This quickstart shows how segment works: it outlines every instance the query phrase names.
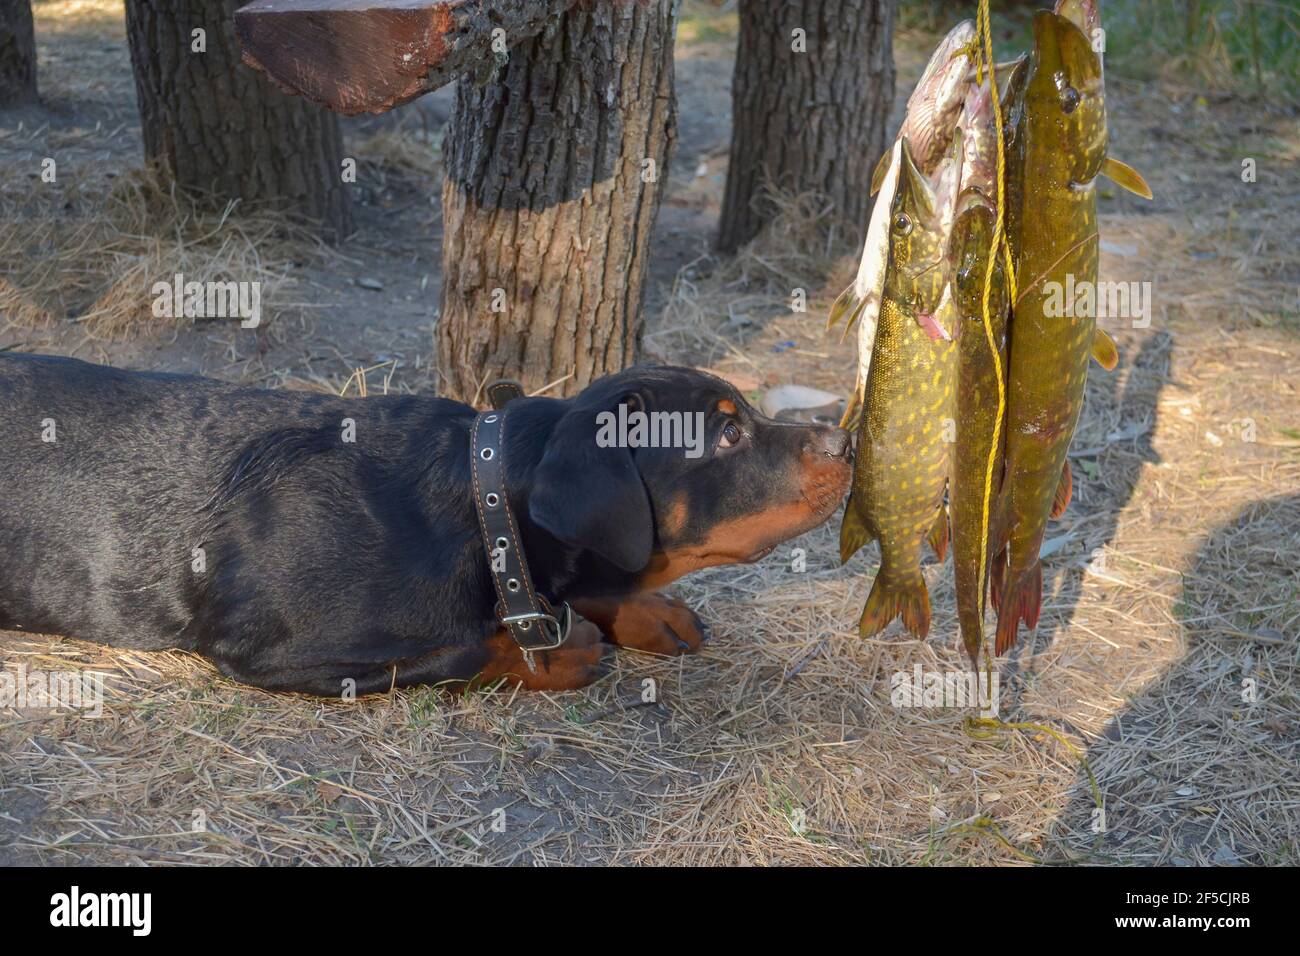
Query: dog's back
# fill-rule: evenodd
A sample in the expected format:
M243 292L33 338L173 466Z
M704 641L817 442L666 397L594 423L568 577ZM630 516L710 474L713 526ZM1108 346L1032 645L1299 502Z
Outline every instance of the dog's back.
M223 545L227 562L234 547L245 570L263 560L254 541L261 517L248 511L264 505L268 488L278 483L280 499L305 470L329 471L343 484L357 467L384 468L387 461L414 461L407 443L413 435L437 444L430 425L465 406L433 398L398 397L349 400L321 394L246 388L192 376L129 372L60 357L0 353L0 628L59 633L116 645L149 649L193 646L191 627L202 590L215 580L203 567ZM352 503L323 500L332 482L318 482L296 507L316 509L347 507ZM351 419L361 435L360 444L348 445L342 434Z

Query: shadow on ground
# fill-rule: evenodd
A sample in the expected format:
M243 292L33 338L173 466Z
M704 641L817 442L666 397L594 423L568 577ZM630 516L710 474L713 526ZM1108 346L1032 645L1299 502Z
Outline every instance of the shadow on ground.
M1056 822L1054 836L1063 852L1059 861L1179 865L1296 864L1300 837L1300 702L1297 679L1300 649L1295 633L1300 620L1300 571L1294 561L1295 538L1300 528L1300 495L1285 495L1252 502L1204 538L1173 611L1183 626L1185 652L1179 662L1115 716L1086 754L1100 790L1102 813L1085 774L1079 776L1070 802Z

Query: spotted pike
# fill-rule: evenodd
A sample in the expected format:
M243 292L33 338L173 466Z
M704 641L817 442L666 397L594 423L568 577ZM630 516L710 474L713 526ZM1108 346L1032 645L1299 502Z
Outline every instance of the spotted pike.
M1033 55L1011 94L1008 177L1013 182L1008 211L1017 282L1009 355L1006 476L1001 506L1007 534L1005 561L995 562L994 589L1000 593L996 651L1000 655L1013 645L1019 622L1035 628L1041 606L1041 570L1039 552L1082 405L1095 328L1095 315L1048 316L1044 285L1073 275L1076 283L1096 283L1098 262L1096 182L1106 157L1107 133L1100 63L1083 31L1067 18L1046 10L1035 13Z
M907 139L899 147L899 181L890 205L889 253L883 289L875 356L868 373L852 491L841 529L841 561L845 561L871 539L880 541L881 564L859 622L860 634L872 636L901 614L904 627L917 638L927 636L930 622L930 604L920 565L922 545L932 528L943 537L935 548L946 546L947 520L942 508L950 445L943 440L945 420L952 417L956 343L929 337L919 320L937 310L947 278L944 238L935 192L912 160Z

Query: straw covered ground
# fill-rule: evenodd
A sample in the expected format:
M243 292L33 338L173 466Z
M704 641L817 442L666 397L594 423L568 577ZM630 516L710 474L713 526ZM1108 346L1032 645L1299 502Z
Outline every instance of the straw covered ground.
M621 652L608 678L568 695L482 692L456 697L426 687L344 703L265 693L229 682L192 655L121 652L58 637L0 634L0 661L11 671L91 669L108 675L102 718L0 709L0 862L234 864L548 863L757 864L1296 863L1300 844L1300 315L1297 228L1300 206L1300 117L1268 98L1141 85L1108 71L1113 152L1145 172L1157 197L1150 203L1102 189L1103 279L1151 282L1150 322L1112 321L1123 362L1113 375L1093 368L1084 420L1073 446L1076 499L1050 531L1043 621L998 668L1000 727L974 725L972 708L893 706L892 675L962 671L949 566L928 566L936 620L928 643L906 640L896 628L866 642L855 631L878 555L872 547L839 568L836 519L755 564L697 573L671 589L700 612L714 635L699 656L666 660ZM337 251L320 247L267 218L195 214L139 169L139 138L119 5L109 0L36 2L46 106L0 122L5 216L0 234L0 347L57 352L137 367L197 370L234 380L348 391L428 388L437 279L436 130L447 100L431 97L395 121L349 124L349 144L374 173L357 238ZM686 3L678 59L683 136L657 235L646 351L653 357L720 368L750 390L792 381L843 392L852 381L853 345L823 332L825 308L856 267L831 238L817 197L782 197L785 213L770 233L729 261L708 254L724 176L733 13ZM227 324L161 324L147 315L149 282L175 272L267 278L272 319L254 339ZM896 38L901 106L934 37L907 29ZM69 173L57 202L38 196L25 172L44 155L62 155ZM809 312L789 311L793 288L809 290ZM1241 181L1242 159L1256 160L1257 182Z

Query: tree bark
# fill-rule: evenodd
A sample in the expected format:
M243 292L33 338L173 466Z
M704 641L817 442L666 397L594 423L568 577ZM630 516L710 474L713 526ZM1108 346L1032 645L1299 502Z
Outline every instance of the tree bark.
M739 0L740 28L733 83L733 127L729 166L717 244L722 252L732 252L753 238L773 217L776 209L767 192L769 185L796 193L814 191L830 201L835 216L866 231L871 171L886 146L886 126L894 94L895 77L892 52L893 0ZM803 30L804 50L799 52L797 30Z
M13 106L35 101L37 97L36 54L33 19L30 0L0 0L0 107Z
M442 393L474 402L485 382L500 377L516 377L530 390L560 381L548 394L573 394L598 377L636 361L640 347L648 246L676 133L672 54L678 0L586 0L550 22L541 34L514 47L496 76L482 86L468 76L458 81L455 110L445 140L443 287L437 333Z
M233 13L240 0L126 0L126 21L141 117L146 159L158 163L182 189L221 205L237 198L244 207L276 208L300 219L319 223L326 238L341 239L351 231L349 198L342 180L342 141L336 116L304 101L281 93L263 76L243 64L233 25ZM206 51L195 51L193 30L203 29Z

